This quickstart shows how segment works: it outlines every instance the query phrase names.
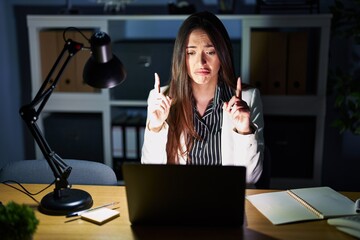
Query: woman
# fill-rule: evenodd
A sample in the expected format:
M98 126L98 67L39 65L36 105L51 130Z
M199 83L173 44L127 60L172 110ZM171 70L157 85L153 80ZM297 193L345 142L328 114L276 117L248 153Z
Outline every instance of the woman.
M213 14L208 12L200 12L189 16L183 23L179 30L174 47L172 63L172 74L169 86L160 88L160 78L156 73L154 89L149 93L147 124L144 136L144 144L142 150L142 163L153 164L191 164L214 165L241 165L247 167L247 183L251 185L257 182L262 172L263 138L263 120L261 99L258 90L241 84L241 79L235 77L231 42L223 23Z

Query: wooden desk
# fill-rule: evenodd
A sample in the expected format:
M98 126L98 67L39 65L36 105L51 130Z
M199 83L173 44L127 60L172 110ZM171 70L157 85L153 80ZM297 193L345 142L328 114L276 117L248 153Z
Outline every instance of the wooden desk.
M270 239L296 239L307 240L314 239L318 240L323 239L355 239L350 236L335 229L335 227L328 225L325 220L274 226L259 212L246 200L246 219L243 229L215 228L169 227L132 227L128 219L127 203L125 193L125 188L121 186L75 186L72 188L78 188L87 191L92 195L94 202L94 207L114 201L120 201L119 209L120 213L119 217L101 226L76 218L66 218L63 216L47 216L37 211L37 204L31 198L20 192L1 183L0 188L0 200L5 204L11 200L13 200L18 203L24 203L34 207L36 210L36 215L40 222L33 240L42 239L60 239L64 240L69 239L163 239ZM46 185L32 184L23 185L31 192L36 192L44 188ZM354 200L360 197L360 192L346 192L345 195ZM265 190L247 190L247 194L251 195L256 193L265 192ZM43 195L53 190L49 189L35 198L40 201Z

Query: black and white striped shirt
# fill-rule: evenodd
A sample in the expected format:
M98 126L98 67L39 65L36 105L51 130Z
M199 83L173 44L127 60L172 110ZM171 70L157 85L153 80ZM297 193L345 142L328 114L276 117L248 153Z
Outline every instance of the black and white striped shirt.
M219 83L215 91L214 97L207 107L202 118L196 109L196 105L195 102L193 106L194 116L194 127L200 138L201 139L195 139L192 149L189 153L188 164L199 165L222 165L221 154L221 138L222 118L223 112L222 107L224 102L228 102L233 95L232 89L224 84Z

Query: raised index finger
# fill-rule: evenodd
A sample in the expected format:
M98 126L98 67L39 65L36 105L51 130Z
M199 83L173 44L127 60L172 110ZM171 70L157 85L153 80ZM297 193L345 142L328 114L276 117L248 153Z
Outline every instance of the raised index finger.
M157 93L160 93L160 79L158 74L156 72L154 75L155 77L154 88Z
M237 98L242 99L242 84L240 76L237 80L236 95Z

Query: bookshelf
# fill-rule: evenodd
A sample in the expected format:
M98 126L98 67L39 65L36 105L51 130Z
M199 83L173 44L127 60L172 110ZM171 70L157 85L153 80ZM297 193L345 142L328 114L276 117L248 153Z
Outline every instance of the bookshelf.
M241 76L244 82L250 83L251 75L251 65L252 33L269 29L275 30L290 29L316 29L317 41L315 48L317 55L313 65L313 76L307 80L313 82L313 91L297 94L262 94L265 115L277 118L286 117L311 117L314 121L314 143L311 162L310 177L275 177L271 180L273 187L304 186L319 185L321 181L321 175L326 95L327 66L331 15L325 14L308 15L218 15L225 25L233 42L235 53L236 72ZM133 44L137 42L140 49L145 44L152 44L164 43L165 48L170 48L176 36L178 28L187 16L181 15L87 15L68 16L52 15L27 15L29 40L32 93L33 97L43 80L44 56L41 41L41 34L48 31L62 30L68 27L76 27L83 30L99 30L107 32L112 39L114 49L118 49L116 54L124 62L129 61L131 53L123 53L126 49L123 44ZM97 91L87 89L58 91L54 92L38 121L39 126L47 135L51 129L44 129L44 121L50 114L70 114L77 115L96 114L101 136L93 136L99 140L102 159L98 160L114 168L112 130L117 118L125 112L132 116L142 115L146 109L146 94L153 82L153 70L158 71L156 63L163 61L157 65L171 64L167 57L161 58L152 51L143 55L137 52L138 56L134 61L140 65L142 71L133 70L136 74L141 72L147 77L128 75L128 81L139 78L139 86L146 91L135 98L124 97L117 91L135 91L127 85L119 86L114 89L104 89ZM162 83L167 83L167 76L160 75ZM42 158L40 150L36 149L36 158ZM151 49L153 45L149 45L142 50L145 51ZM169 69L158 69L165 75ZM62 152L55 149L61 157ZM170 50L164 50L164 54Z

